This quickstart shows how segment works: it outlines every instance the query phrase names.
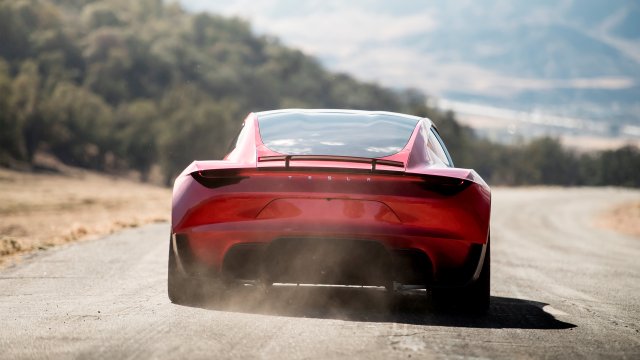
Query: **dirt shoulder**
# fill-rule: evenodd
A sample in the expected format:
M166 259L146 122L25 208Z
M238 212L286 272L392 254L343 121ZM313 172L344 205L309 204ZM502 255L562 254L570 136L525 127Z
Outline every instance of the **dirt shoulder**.
M20 255L62 244L96 237L114 232L122 228L139 226L151 222L164 222L169 220L170 214L171 190L160 187L83 171L74 171L63 174L43 174L19 172L0 168L0 267L19 260Z
M627 202L610 209L601 216L598 221L598 225L629 235L640 237L640 201L633 201L631 202Z

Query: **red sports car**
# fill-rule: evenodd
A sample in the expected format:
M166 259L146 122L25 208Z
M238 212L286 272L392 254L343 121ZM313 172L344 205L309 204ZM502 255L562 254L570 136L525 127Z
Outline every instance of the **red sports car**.
M410 288L428 289L435 303L452 304L473 311L485 311L489 306L490 270L489 224L491 203L490 188L477 173L469 169L456 168L437 130L429 119L389 112L341 110L310 110L291 109L250 113L224 161L193 161L176 179L173 191L172 223L168 271L168 294L172 302L188 302L205 288L223 289L233 283L273 284L322 284L378 286L393 291Z

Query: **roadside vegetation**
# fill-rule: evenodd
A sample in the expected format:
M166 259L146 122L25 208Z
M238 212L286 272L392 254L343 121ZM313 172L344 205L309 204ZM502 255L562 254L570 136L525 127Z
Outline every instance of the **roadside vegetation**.
M500 145L478 138L471 129L460 125L453 114L440 112L426 106L425 96L417 91L398 91L359 81L346 74L328 72L314 59L297 50L282 45L276 38L254 35L249 24L242 20L203 14L188 14L175 4L166 4L161 0L17 0L0 2L0 166L30 169L38 152L51 154L66 164L113 174L136 172L143 181L148 180L153 169L160 169L160 181L167 185L191 160L218 158L223 155L240 122L249 111L294 107L311 108L349 108L396 111L428 116L436 122L452 153L457 166L475 168L491 184L516 185L543 184L640 186L640 151L634 147L581 155L561 146L557 139L545 138L517 145Z

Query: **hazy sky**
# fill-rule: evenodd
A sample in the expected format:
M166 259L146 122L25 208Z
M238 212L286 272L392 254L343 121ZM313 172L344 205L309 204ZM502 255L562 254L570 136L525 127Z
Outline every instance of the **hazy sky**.
M279 37L282 41L318 58L330 69L347 72L363 80L375 81L390 87L417 87L430 94L440 96L451 90L506 98L517 91L559 88L583 88L615 89L631 87L638 79L631 75L635 69L621 71L614 51L623 51L633 61L640 65L640 46L608 37L606 29L629 13L628 6L639 7L631 1L621 1L610 7L606 0L539 0L533 1L492 0L479 2L472 0L443 1L327 0L241 0L229 1L207 0L179 0L190 11L208 11L248 19L258 34L270 34ZM599 47L589 44L568 54L564 50L572 45L573 35L551 24L556 24L580 30L586 38L592 37L616 50L606 53L604 61L600 60ZM571 62L581 61L581 51L590 51L595 63L613 63L604 71L591 73L589 68L598 69L587 64L582 72L573 69ZM523 26L529 26L527 44L520 46L518 36L503 35ZM493 62L469 61L494 56L512 69L504 69ZM498 31L497 36L483 37L476 34L476 30ZM555 43L555 31L561 31L563 43ZM538 57L538 63L528 61L527 56ZM547 74L535 74L533 70L546 69ZM536 38L536 31L540 31L540 40ZM564 55L575 56L571 60Z
M379 1L326 1L318 0L304 1L272 0L262 1L240 0L234 1L180 0L187 10L206 11L242 17L250 21L255 31L277 36L286 44L294 46L309 54L317 57L332 70L344 71L353 74L362 79L377 81L389 86L418 86L435 90L436 86L435 81L424 83L424 78L438 78L428 71L428 60L424 55L400 45L395 45L397 40L431 31L437 24L430 12L420 1L407 1L402 7L392 8Z

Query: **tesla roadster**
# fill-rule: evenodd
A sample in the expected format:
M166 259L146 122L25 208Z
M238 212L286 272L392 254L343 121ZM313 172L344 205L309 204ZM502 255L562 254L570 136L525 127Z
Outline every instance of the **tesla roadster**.
M179 176L174 183L168 271L168 294L171 301L178 303L190 301L204 293L204 289L222 292L233 284L261 284L267 287L282 284L316 284L378 286L392 292L404 289L427 289L436 304L455 304L460 308L481 312L488 308L490 296L490 253L489 226L491 202L490 188L475 171L456 167L433 123L429 119L396 113L346 110L311 110L290 109L250 113L224 160L192 162Z

